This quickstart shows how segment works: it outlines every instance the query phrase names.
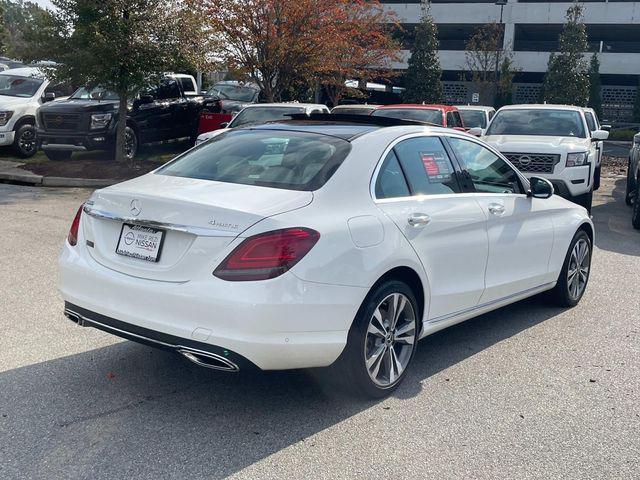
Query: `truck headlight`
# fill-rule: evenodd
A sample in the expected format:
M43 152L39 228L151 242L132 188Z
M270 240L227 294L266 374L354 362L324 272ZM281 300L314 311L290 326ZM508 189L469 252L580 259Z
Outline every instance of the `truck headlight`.
M567 153L566 167L582 166L587 163L588 154L585 152L580 152L578 153Z
M91 114L91 120L90 127L92 130L97 129L106 128L111 120L112 118L112 113L107 113L103 114Z
M13 111L0 111L0 126L5 126L9 121L13 114Z

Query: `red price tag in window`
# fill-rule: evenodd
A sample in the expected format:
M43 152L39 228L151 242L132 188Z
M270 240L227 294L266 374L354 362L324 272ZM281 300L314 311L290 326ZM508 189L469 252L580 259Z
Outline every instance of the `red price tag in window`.
M421 158L426 172L429 177L434 177L440 175L440 168L435 158L432 154L421 153Z

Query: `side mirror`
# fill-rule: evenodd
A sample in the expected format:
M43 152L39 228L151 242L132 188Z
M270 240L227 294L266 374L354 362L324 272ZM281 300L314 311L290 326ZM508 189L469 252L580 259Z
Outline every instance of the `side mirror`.
M45 92L43 96L43 102L46 103L55 100L56 96L54 92Z
M223 128L227 128L229 124L229 122L224 122L220 123L220 128L223 129Z
M633 138L633 144L636 145L640 146L640 132L636 134L635 134Z
M550 181L544 178L533 176L529 178L530 188L527 193L527 196L530 197L543 199L550 198L554 193L554 188Z
M598 141L607 140L609 136L609 132L604 130L596 130L592 132L591 133L591 140L594 141Z
M480 137L484 135L485 131L483 128L479 127L473 127L468 130L468 133L477 137Z
M610 132L610 131L612 127L611 125L602 125L601 124L600 129L605 131Z

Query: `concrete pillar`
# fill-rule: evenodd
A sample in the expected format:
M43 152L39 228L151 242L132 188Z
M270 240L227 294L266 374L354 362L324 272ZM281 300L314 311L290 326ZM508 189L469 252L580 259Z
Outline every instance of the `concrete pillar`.
M503 49L512 51L514 46L515 28L515 24L511 22L504 24L504 30Z

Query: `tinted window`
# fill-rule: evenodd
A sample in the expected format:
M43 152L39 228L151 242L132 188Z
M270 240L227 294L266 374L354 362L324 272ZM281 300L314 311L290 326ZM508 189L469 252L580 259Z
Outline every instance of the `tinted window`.
M27 77L11 75L0 75L0 95L25 98L30 98L36 93L42 84L44 80L33 77Z
M585 116L589 130L592 132L598 129L593 115L591 112L585 112Z
M460 110L461 115L465 126L471 128L478 127L482 128L486 128L487 123L485 114L483 111L475 110Z
M67 97L71 95L74 91L70 85L66 83L50 83L45 89L44 93L54 93L56 98Z
M399 142L394 148L395 153L405 174L409 184L411 195L447 194L459 192L455 170L439 138L435 137L418 137Z
M331 113L339 114L360 115L371 115L373 109L353 107L343 107L339 106L334 108Z
M376 196L379 199L386 198L409 197L410 193L405 177L395 153L392 150L387 156L378 175L375 188Z
M70 98L74 99L93 100L118 100L118 95L115 93L105 89L102 87L96 87L89 89L82 87L74 92Z
M477 192L498 193L522 193L518 176L511 166L505 161L485 147L477 143L470 141L452 137L449 140L454 149L456 155L469 174Z
M286 114L305 113L304 107L251 107L243 110L230 122L229 127L232 128L250 124L259 124L271 121L284 120Z
M376 116L420 121L426 122L442 126L443 124L442 111L435 109L422 109L400 108L395 109L389 108L391 109L380 109L373 111L372 116Z
M155 99L160 100L164 100L173 99L181 97L180 87L175 79L169 78L163 78L160 83L149 91L149 92Z
M462 122L457 112L448 112L447 115L447 127L454 128L459 128L463 126Z
M177 80L179 81L181 85L184 92L187 93L195 93L196 91L196 87L191 78L185 77L179 77Z
M578 111L545 109L510 109L499 111L495 116L487 131L487 135L530 135L576 137L586 138L581 115Z
M201 144L168 164L156 173L160 174L240 184L264 186L294 190L314 190L320 188L335 172L349 152L351 147L349 142L332 136L301 132L258 130L246 130L242 129L229 131Z

